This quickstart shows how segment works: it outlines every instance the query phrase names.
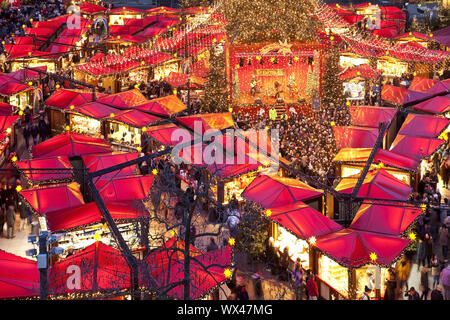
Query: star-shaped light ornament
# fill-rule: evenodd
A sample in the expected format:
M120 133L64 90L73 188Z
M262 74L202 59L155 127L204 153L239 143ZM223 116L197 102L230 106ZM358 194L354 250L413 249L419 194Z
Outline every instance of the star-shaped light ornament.
M292 49L291 51L292 44L288 44L287 40L283 41L285 42L279 41L280 46L280 50L279 48L278 53L285 55L286 54L292 54Z
M230 246L231 244L231 246L235 245L235 239L234 238L230 238L228 242Z
M372 262L375 262L377 260L377 256L376 253L372 252L370 255L370 260L371 258Z
M232 274L230 269L225 269L224 274L226 278L227 278L231 277L231 273Z

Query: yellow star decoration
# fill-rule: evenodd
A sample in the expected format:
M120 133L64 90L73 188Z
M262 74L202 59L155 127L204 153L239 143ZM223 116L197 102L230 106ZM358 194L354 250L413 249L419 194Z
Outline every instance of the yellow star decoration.
M152 172L153 175L157 175L158 173L157 169L153 169Z
M274 57L271 57L270 60L272 63L276 60L275 59Z
M330 124L331 126L335 126L335 122L333 121L331 121Z
M224 274L226 278L227 278L231 277L231 273L230 269L225 269Z
M228 242L232 247L235 243L235 239L234 238L230 238Z
M97 242L98 241L101 239L101 235L100 231L97 231L96 233L95 231L94 238Z
M171 235L171 236L175 236L176 232L173 230L170 231Z
M299 61L300 58L297 56L295 56L294 59L295 61Z
M7 128L6 131L9 135L12 131L12 129L11 128Z
M413 232L412 231L409 235L410 240L415 241L416 239L416 234Z
M283 54L292 54L292 49L291 51L292 44L288 44L286 39L284 42L280 41L279 40L280 48L278 51L278 53Z
M262 171L262 166L259 166L258 169L258 171Z
M376 261L377 260L377 256L376 253L372 252L370 255L370 258L372 261Z
M114 118L115 117L114 113L111 113L110 116L110 118Z
M309 242L311 245L315 245L316 243L316 238L313 236L309 238Z
M11 160L13 161L11 162L15 162L19 159L15 156L13 156Z
M16 191L19 192L22 190L22 186L18 185L16 188Z
M142 151L142 148L141 147L137 147L137 151L140 152Z
M70 126L66 126L66 130L69 131L70 130Z
M230 107L228 110L230 112L234 111L232 110L234 109Z
M23 110L19 111L19 115L22 116L23 115L23 111L21 111Z
M267 211L266 209L266 214L269 218L272 214L272 211L269 209Z

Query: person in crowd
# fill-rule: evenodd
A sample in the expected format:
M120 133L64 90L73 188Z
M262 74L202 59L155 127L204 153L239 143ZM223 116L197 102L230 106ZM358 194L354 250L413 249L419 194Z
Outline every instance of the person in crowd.
M318 300L318 296L319 296L317 284L315 280L315 277L313 273L310 273L309 279L307 281L306 287L308 294L308 299L311 300Z
M395 300L396 298L397 279L396 279L394 271L392 269L388 269L388 274L385 283L386 290L385 291L384 300Z
M420 277L420 289L422 292L420 299L423 300L427 300L428 298L428 294L430 290L429 285L429 281L428 279L429 275L429 271L427 267L423 266L421 270Z
M437 285L439 285L440 278L441 264L439 260L437 254L433 255L431 262L431 274L433 278L433 289L436 288Z
M33 145L37 145L38 143L38 139L39 131L38 127L34 122L31 127L31 133L33 140Z
M403 290L403 287L406 286L406 291L408 288L408 280L410 275L411 269L411 263L410 263L405 255L402 255L401 259L397 262L396 267L397 278L399 282L399 290Z
M417 247L417 256L418 272L420 269L420 265L425 266L426 255L425 248L425 244L423 240L421 239L419 239Z
M449 231L446 225L442 223L439 229L439 242L441 246L443 260L447 258L448 246L450 236Z
M18 202L18 206L20 215L20 225L19 230L21 231L26 229L24 228L28 225L29 211L26 205L23 200L22 200Z
M366 286L365 286L363 294L361 298L359 299L362 300L371 300L370 298L370 294L371 290Z
M431 292L431 300L444 300L444 298L442 292L442 287L439 285L437 285L435 289Z
M29 124L27 123L26 123L24 128L23 129L23 135L25 142L27 150L28 148L29 150L29 139L31 135L31 129Z
M7 204L6 216L7 228L7 239L11 239L15 237L15 228L16 212L15 208L14 203L12 199L8 199Z
M243 277L237 275L236 280L237 285L235 289L236 296L236 300L249 300L249 296L247 291Z
M302 264L296 263L294 271L292 275L292 279L294 283L295 293L296 300L302 300L303 296L303 272L302 270L301 265Z
M408 292L406 292L405 296L409 297L408 298L408 300L420 300L420 298L419 293L415 290L414 286L413 288L412 286Z
M426 233L424 242L425 244L425 255L428 269L429 268L431 267L431 259L433 255L433 252L434 246L432 238L430 234Z

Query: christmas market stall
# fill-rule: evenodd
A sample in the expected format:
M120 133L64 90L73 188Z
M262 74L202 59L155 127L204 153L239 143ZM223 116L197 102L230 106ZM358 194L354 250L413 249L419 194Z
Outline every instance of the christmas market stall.
M20 118L20 116L14 115L0 115L0 163L5 160L4 156L4 152L7 147L10 148L15 146L17 140L16 125ZM9 109L9 105L5 104L7 110Z
M150 100L144 104L136 106L135 109L152 114L161 116L166 117L175 116L188 108L186 106L176 95L169 95L167 96L158 98Z
M129 7L120 7L122 8L117 8L113 9L108 12L109 25L124 25L125 23L126 19L141 19L144 17L144 13L142 10Z
M69 182L73 180L73 176L72 167L67 156L56 156L47 158L18 161L12 161L14 166L30 185L36 186L44 184L51 184Z
M34 87L27 84L24 84L20 81L16 79L5 74L0 74L0 99L4 102L14 106L23 111L28 105L32 109L34 98Z
M347 100L355 102L360 102L365 100L367 94L373 86L375 81L380 73L379 71L373 69L367 64L357 66L353 67L349 67L345 69L339 74L339 78L343 81L344 90L344 94L347 94Z

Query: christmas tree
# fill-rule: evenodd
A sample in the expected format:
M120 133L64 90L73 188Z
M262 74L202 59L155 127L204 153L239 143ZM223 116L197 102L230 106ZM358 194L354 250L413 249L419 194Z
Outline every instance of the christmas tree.
M213 48L211 53L209 62L210 64L210 69L207 76L207 81L205 85L205 93L202 105L205 112L221 112L228 111L230 101L228 83L225 74L225 52L223 51L219 52L217 49Z
M209 0L180 0L179 4L181 9L185 9L193 7L205 7L210 5Z
M273 42L278 41L309 41L317 39L316 30L320 25L318 20L314 18L314 9L316 0L307 1L287 0L255 0L251 1L233 0L224 1L224 11L225 17L228 22L226 27L229 35L239 41L250 43L269 41Z

